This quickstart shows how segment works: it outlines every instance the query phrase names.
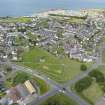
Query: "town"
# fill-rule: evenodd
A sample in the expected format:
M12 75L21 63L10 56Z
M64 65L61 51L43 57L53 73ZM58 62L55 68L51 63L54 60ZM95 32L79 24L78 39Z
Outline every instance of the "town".
M0 17L0 105L58 105L62 104L53 104L49 101L43 104L46 100L57 93L64 94L71 98L74 101L69 105L100 105L97 100L101 103L105 104L105 97L100 100L100 97L104 97L105 89L105 58L105 10L97 9L83 9L79 11L63 10L53 10L41 13L35 14L31 16L15 17ZM87 89L91 87L92 83L96 85L99 89L100 93L99 94L95 91L95 97L89 98L88 99L88 95L91 96L89 90L85 91ZM82 86L82 81L85 85L87 86Z

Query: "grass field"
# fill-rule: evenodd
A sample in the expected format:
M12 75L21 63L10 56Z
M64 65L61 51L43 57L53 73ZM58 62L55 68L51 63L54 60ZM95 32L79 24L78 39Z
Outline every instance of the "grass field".
M73 100L66 96L62 94L56 94L55 96L51 97L45 102L42 104L40 105L79 105L73 101ZM58 103L56 104L54 104L54 102ZM53 104L51 104L52 102Z
M80 93L76 93L78 94L83 98L89 102L91 104L89 105L94 105L94 103L96 103L98 99L100 99L104 94L104 93L101 88L101 86L97 83L96 83L94 79L93 82L91 86L87 89ZM100 66L96 69L100 71L105 75L105 66ZM74 85L73 88L72 88L74 92L76 92L74 88Z
M32 18L24 17L20 17L14 18L11 17L7 18L0 18L0 22L3 23L13 23L17 22L24 23L31 22Z
M43 73L47 75L49 77L57 81L58 82L64 82L68 80L72 79L79 74L83 72L80 69L80 65L83 63L74 60L70 60L70 59L66 57L58 58L52 55L46 51L37 47L36 47L32 49L31 48L28 52L24 52L22 56L22 62L19 63L29 67L37 70L38 72L43 74ZM89 67L91 65L87 64L85 64Z
M105 76L105 66L103 65L104 66L99 66L97 69L103 73Z
M84 19L76 18L72 18L65 20L65 22L72 23L79 24L84 22Z
M93 82L91 86L87 89L83 91L83 93L84 97L91 101L93 103L95 103L99 98L100 100L100 98L103 94L103 93L99 85L95 82Z
M103 60L102 58L104 64L105 62L105 50L104 48L103 55Z

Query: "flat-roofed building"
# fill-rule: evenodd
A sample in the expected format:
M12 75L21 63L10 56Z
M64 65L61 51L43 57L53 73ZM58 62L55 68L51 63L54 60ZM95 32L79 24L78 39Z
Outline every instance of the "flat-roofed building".
M24 84L29 92L31 94L32 94L36 93L36 89L35 89L32 84L28 79Z

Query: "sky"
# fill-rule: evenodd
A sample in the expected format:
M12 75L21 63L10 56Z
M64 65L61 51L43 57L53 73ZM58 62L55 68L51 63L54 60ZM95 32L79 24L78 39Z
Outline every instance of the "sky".
M55 7L53 6L58 7L56 6L61 7L65 6L64 7L65 9L65 7L69 8L68 7L72 9L77 9L86 7L87 8L93 8L91 7L96 8L104 8L105 6L105 0L0 0L0 7L1 5L0 10L2 6L3 7L5 8L6 6L9 7L10 5L10 8L13 7L15 8L16 6L16 8L20 6L20 9L23 5L23 7L28 6L26 7L30 7L34 5L38 8L38 6L43 8L50 7ZM11 5L12 4L14 5Z
M81 2L95 2L93 3L99 2L97 3L105 2L105 0L55 0L58 1L74 1L78 2L76 1Z
M13 16L15 15L19 16L20 15L26 15L35 13L41 11L52 9L57 9L59 8L64 9L68 9L77 10L87 8L105 8L105 0L0 0L0 16L13 15Z

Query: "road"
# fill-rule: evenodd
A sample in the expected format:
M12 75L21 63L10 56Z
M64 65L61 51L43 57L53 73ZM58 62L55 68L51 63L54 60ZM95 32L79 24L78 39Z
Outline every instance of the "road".
M102 61L102 54L104 47L105 49L105 44L102 44L99 49L99 56L95 64L93 64L91 68L90 68L82 74L79 75L73 79L63 84L60 84L51 79L44 75L38 73L37 70L29 69L31 68L23 67L23 66L12 63L9 62L9 63L13 69L13 70L20 71L20 70L31 74L37 77L42 79L48 84L51 86L51 90L49 91L45 94L41 96L39 96L37 102L36 100L32 101L33 102L29 104L32 105L39 105L50 97L55 95L56 93L61 92L68 96L69 97L80 105L89 105L88 102L87 102L75 93L70 89L70 86L78 81L83 78L87 76L89 72L90 72L94 69L98 67L98 66L103 64ZM2 63L1 61L0 63Z
M50 91L43 95L38 97L37 100L32 101L29 105L39 105L45 101L50 97L53 96L59 92L55 89L51 89Z
M99 66L99 64L96 64L96 63L92 65L92 67L87 70L83 73L79 75L73 79L64 84L65 87L66 85L66 87L71 85L75 83L88 75L91 71Z
M88 103L81 98L69 89L64 85L62 85L52 80L44 75L39 75L39 73L35 70L25 67L11 63L12 68L15 70L21 70L25 72L29 73L38 77L44 80L44 82L45 80L47 84L48 83L52 88L49 92L44 95L40 97L39 98L40 101L35 102L37 101L33 102L31 103L35 103L30 105L35 105L33 104L38 105L49 97L52 96L58 92L62 92L66 95L68 96L75 101L80 105L88 105ZM65 87L65 92L64 90ZM70 88L70 85L69 86Z

